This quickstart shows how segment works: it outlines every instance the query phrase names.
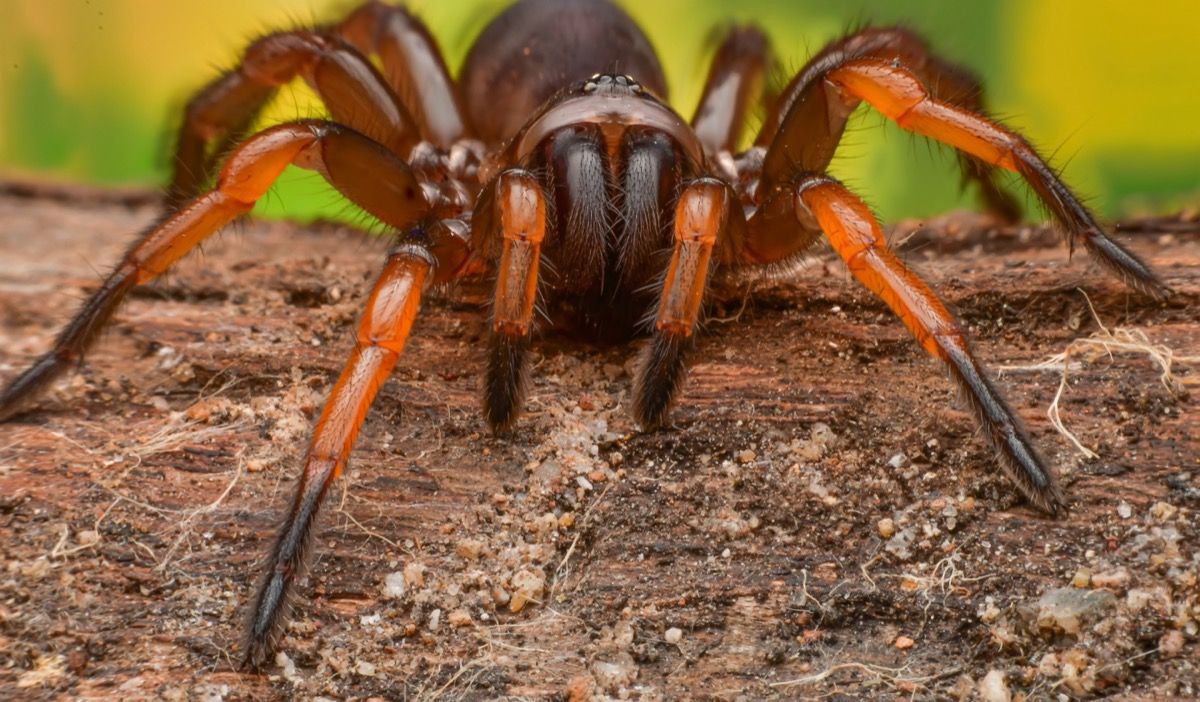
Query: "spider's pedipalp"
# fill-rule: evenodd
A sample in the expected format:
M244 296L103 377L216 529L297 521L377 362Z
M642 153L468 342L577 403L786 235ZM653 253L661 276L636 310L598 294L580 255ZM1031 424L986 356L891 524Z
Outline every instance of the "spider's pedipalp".
M501 249L497 272L483 403L488 424L497 432L507 431L518 415L525 388L526 360L537 297L542 243L545 238L547 225L546 197L541 185L531 172L514 169L501 173L493 187L494 222L499 229L482 235L499 241Z
M619 285L632 285L639 281L653 279L662 268L662 261L658 253L663 250L664 230L670 226L670 206L680 179L681 163L673 145L665 135L658 133L631 133L625 135L621 145L620 202L619 225L612 242L616 249L615 267Z
M663 282L651 340L640 357L635 378L633 413L636 420L646 429L655 428L664 422L671 405L682 384L686 370L684 354L691 345L701 313L704 296L718 243L727 235L730 210L736 201L725 183L716 179L704 178L687 183L678 199L674 219L674 243L671 257Z
M990 380L986 371L975 357L960 326L933 290L889 250L879 225L864 203L838 182L827 176L803 176L796 182L795 197L797 228L800 221L813 218L854 277L888 306L927 353L946 364L955 380L966 395L986 440L997 453L1007 474L1035 506L1052 514L1057 513L1065 499L1049 465L1037 450L1022 423Z

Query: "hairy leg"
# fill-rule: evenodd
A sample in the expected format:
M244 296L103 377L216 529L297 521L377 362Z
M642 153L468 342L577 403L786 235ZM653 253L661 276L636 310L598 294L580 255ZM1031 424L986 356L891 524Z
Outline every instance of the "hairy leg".
M1065 230L1071 245L1078 239L1100 264L1131 286L1155 297L1166 297L1171 291L1138 257L1105 234L1093 215L1024 138L987 118L933 97L918 76L903 66L875 59L855 59L830 70L825 80L850 99L864 100L901 127L945 143L989 164L1018 173L1027 181Z
M152 280L231 220L250 210L289 163L317 170L353 202L388 224L400 228L408 226L429 210L419 184L406 164L388 150L359 133L329 122L306 121L279 125L251 137L228 158L214 191L193 200L155 225L135 241L112 272L58 336L52 348L0 392L0 422L22 411L50 382L82 358L131 288Z
M505 431L511 426L519 412L524 390L527 352L538 289L538 274L542 245L546 231L546 202L542 188L531 172L512 170L500 174L495 185L496 221L499 225L498 237L502 248L498 266L484 395L484 408L488 423L497 432Z
M404 7L371 0L359 7L337 26L336 33L354 46L365 56L377 55L389 84L414 116L421 138L446 150L470 133L458 91L436 41L423 23Z
M366 135L404 158L420 138L413 117L371 63L344 41L314 31L298 30L269 34L251 44L236 67L213 80L189 100L177 140L172 179L168 193L169 206L177 207L206 186L214 163L222 156L222 145L231 145L242 137L261 108L281 86L300 76L320 95L334 119Z
M880 227L863 202L838 182L826 176L802 176L793 187L795 228L820 228L857 281L886 303L925 351L945 365L973 408L984 438L998 454L1001 466L1031 502L1041 509L1054 514L1064 504L1063 496L1052 470L1036 449L1022 423L993 384L986 369L975 357L961 328L933 290L888 248Z
M709 156L715 156L723 152L730 152L737 148L749 112L762 95L767 75L769 50L767 38L761 30L752 25L730 29L715 53L697 109L692 119L692 127Z
M280 630L288 615L290 590L305 571L305 558L319 508L331 485L341 473L372 402L398 360L419 309L421 293L438 262L424 246L410 243L397 246L389 255L388 260L369 297L357 330L354 346L314 428L295 495L266 564L254 602L243 663L244 667L258 669L271 660Z
M685 353L693 341L714 254L727 232L731 209L737 201L723 182L713 179L700 179L687 184L679 196L674 218L674 243L671 257L663 282L652 338L640 358L635 381L633 410L635 418L646 429L655 428L664 422L685 375Z
M833 42L813 57L788 84L770 110L756 140L757 145L770 148L763 166L765 183L771 185L797 171L822 172L827 168L840 141L847 119L855 104L847 105L827 89L822 76L837 65L856 58L871 58L902 63L916 73L939 99L973 112L982 112L984 108L983 88L977 77L969 70L935 54L918 34L901 27L872 27L854 33ZM977 183L985 205L1004 220L1014 221L1020 218L1020 204L997 181L994 166L970 156L962 156L960 164L965 180Z

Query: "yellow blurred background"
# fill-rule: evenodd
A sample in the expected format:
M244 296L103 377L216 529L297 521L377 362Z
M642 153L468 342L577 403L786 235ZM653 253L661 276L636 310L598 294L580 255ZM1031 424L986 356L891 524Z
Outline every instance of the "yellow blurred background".
M756 21L767 30L783 65L791 71L847 26L900 21L924 33L941 53L974 69L984 77L991 109L1049 153L1071 182L1108 216L1174 209L1200 201L1200 61L1194 31L1200 24L1200 4L1194 0L1006 0L896 2L889 0L744 0L735 4L708 0L645 0L622 3L651 36L665 65L675 108L690 117L704 77L714 28L731 21ZM204 0L198 3L151 0L6 0L0 36L0 175L104 184L163 185L174 126L187 95L234 61L249 38L271 29L338 18L354 4L339 0ZM960 192L951 157L861 110L832 171L859 189L885 219L927 215L972 202ZM412 0L408 3L429 25L455 68L477 32L506 3L502 0ZM257 212L298 217L335 216L345 207L315 175L298 171L289 173ZM283 91L264 118L270 122L320 114L321 109L307 89L300 85Z

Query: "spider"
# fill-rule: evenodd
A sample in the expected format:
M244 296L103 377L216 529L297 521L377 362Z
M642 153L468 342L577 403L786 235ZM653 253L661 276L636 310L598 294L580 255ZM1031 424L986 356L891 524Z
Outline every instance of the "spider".
M189 101L179 134L166 217L141 234L52 346L0 394L0 421L22 412L52 380L77 363L133 287L153 280L223 226L250 210L289 163L318 172L350 201L394 230L394 241L358 324L354 347L315 424L295 493L271 550L252 606L243 664L256 669L271 660L323 499L344 467L372 401L404 348L425 290L471 276L495 280L482 403L487 423L498 433L511 428L520 410L536 314L571 318L583 334L609 340L649 334L635 376L631 411L645 430L663 425L684 379L711 277L717 272L784 264L803 255L823 234L855 279L885 302L926 352L943 363L967 399L1002 468L1033 506L1053 515L1065 506L1056 475L973 353L959 324L934 291L890 250L874 217L858 196L826 173L852 110L864 102L903 128L957 148L965 177L978 186L987 207L1007 219L1020 216L1014 199L997 181L997 170L1014 171L1028 183L1064 231L1104 267L1140 293L1163 298L1171 291L1141 260L1107 235L1096 219L1022 136L983 115L980 83L970 72L936 55L909 30L885 27L858 30L824 47L774 97L763 97L771 54L763 31L752 26L730 27L717 48L698 107L689 123L668 105L664 74L647 38L629 16L606 0L521 0L498 15L477 37L457 78L452 77L430 32L405 8L367 1L335 25L267 34L247 47L239 65L210 82ZM333 119L293 121L248 134L257 112L279 87L300 76L317 91ZM749 149L737 151L747 113L764 103L766 118Z

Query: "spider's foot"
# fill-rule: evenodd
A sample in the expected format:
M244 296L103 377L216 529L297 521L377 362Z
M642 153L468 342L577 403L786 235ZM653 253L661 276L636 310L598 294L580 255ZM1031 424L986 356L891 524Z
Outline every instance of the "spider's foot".
M1136 255L1117 242L1097 230L1090 232L1084 237L1083 242L1090 255L1102 266L1130 287L1157 300L1165 300L1175 293L1150 267Z
M0 424L30 409L33 402L50 383L61 374L67 364L58 355L51 353L43 356L5 387L0 393Z
M287 616L289 581L286 570L282 571L273 570L263 582L258 592L245 642L245 652L240 665L240 670L257 672L262 670L273 662L276 651L278 638Z
M257 641L252 641L247 644L245 653L238 666L239 670L246 673L262 673L275 658L275 648L267 642Z
M506 433L512 426L520 412L526 381L528 337L513 338L503 334L493 334L489 343L488 356L483 403L486 420L495 434Z
M658 428L665 423L671 407L686 374L685 357L689 339L682 339L670 334L657 333L644 350L639 361L635 381L633 411L634 417L644 430L648 431Z

